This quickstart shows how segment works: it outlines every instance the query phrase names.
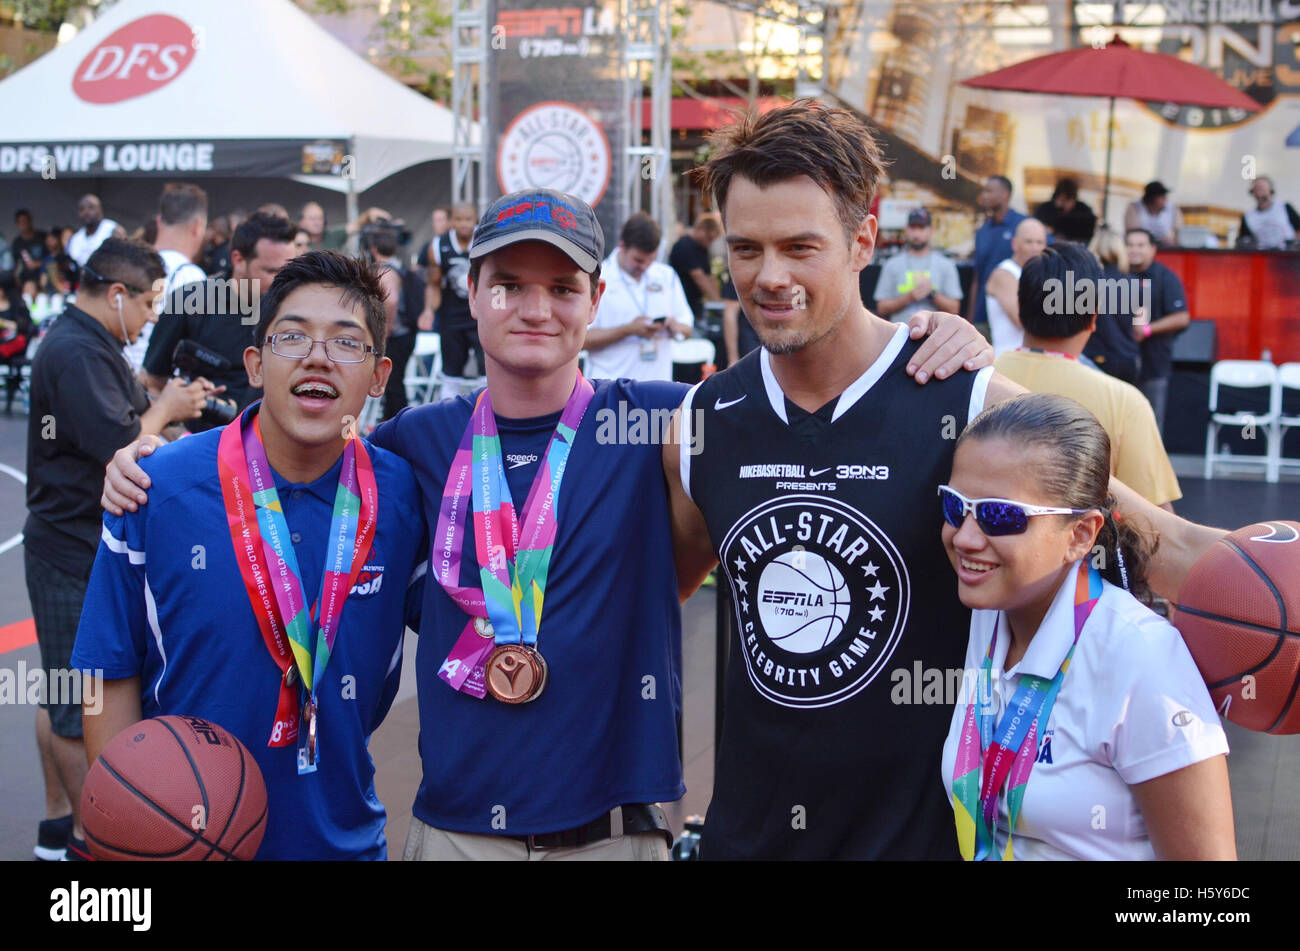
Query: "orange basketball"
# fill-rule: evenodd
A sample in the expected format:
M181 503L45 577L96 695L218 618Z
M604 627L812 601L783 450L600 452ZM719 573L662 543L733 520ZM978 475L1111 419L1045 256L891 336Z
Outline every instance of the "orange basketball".
M259 768L246 748L223 728L199 717L170 715L139 722L119 733L106 745L88 773L82 792L81 815L88 847L98 860L161 860L202 861L249 860L258 852L265 830L267 811L266 787Z
M1182 634L1218 708L1228 720L1254 731L1284 734L1300 733L1300 704L1296 700L1300 682L1300 522L1270 521L1244 527L1217 541L1198 559L1183 585L1171 621Z

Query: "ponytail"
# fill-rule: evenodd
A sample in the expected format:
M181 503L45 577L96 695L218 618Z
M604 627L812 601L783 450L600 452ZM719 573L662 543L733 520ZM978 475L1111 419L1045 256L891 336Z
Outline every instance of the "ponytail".
M1105 520L1097 536L1096 544L1102 548L1104 555L1100 573L1104 579L1124 588L1140 600L1149 603L1152 595L1147 576L1151 559L1158 546L1158 540L1150 539L1121 516L1116 510L1116 500L1113 495L1107 495L1102 511Z

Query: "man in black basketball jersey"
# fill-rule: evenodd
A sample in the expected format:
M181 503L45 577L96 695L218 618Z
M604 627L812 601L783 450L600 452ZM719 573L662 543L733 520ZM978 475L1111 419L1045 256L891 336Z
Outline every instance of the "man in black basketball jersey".
M451 229L441 236L435 235L427 250L428 288L425 313L421 317L418 329L426 331L435 329L432 316L436 314L441 350L442 369L445 375L454 378L463 378L470 351L474 352L479 376L485 372L484 360L477 332L477 325L470 313L468 278L470 265L469 248L478 216L475 206L469 203L458 203L452 207Z
M953 815L940 782L940 757L951 714L951 700L916 704L894 689L896 670L915 676L962 668L969 623L941 543L935 487L949 477L956 435L984 406L1023 391L988 368L954 375L967 355L956 355L927 386L907 330L867 312L858 295L858 273L872 259L877 223L868 212L881 172L881 152L866 127L849 112L801 101L715 132L713 158L697 173L724 216L732 275L741 303L765 347L695 387L683 402L679 438L665 442L665 467L672 499L679 583L687 594L719 560L734 600L737 631L725 691L726 716L701 854L708 859L770 858L957 859ZM1163 558L1153 583L1174 590L1198 553L1222 533L1168 516L1116 484L1126 515L1140 512L1161 529Z

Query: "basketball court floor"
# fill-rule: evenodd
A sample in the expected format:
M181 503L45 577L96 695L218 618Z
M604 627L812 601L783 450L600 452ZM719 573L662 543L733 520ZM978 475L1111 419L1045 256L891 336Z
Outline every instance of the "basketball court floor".
M1294 792L1300 785L1300 739L1251 733L1229 724L1227 729L1232 752L1229 758L1239 857L1243 859L1300 859L1300 803ZM24 579L20 534L25 515L24 487L26 416L0 417L0 668L15 671L40 666ZM704 814L711 795L714 725L715 592L708 587L693 597L684 608L684 754L687 794L682 801L668 807L678 833L687 815ZM42 817L43 797L33 730L34 709L24 704L0 704L0 860L30 860L38 820ZM408 632L402 687L387 720L372 739L371 750L377 771L377 793L389 810L389 858L399 859L410 819L410 808L421 772L416 746L419 727L413 668L416 638ZM1177 460L1185 498L1174 505L1181 515L1206 524L1234 528L1264 517L1300 519L1300 479L1292 477L1272 486L1255 477L1206 481L1199 478L1198 460Z

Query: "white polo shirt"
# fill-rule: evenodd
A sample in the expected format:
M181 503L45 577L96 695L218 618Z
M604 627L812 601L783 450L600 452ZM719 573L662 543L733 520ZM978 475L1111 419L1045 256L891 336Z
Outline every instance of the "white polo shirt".
M78 227L68 242L65 252L80 266L84 266L89 258L100 245L112 235L117 227L117 222L104 218L93 234L87 235L84 226Z
M693 316L676 272L668 264L653 262L637 281L619 267L617 249L602 263L602 277L605 287L592 328L609 329L628 323L642 315L654 318L665 315L684 325L693 326ZM589 351L587 376L592 379L672 380L671 338L666 329L650 340L633 334L599 350Z
M1040 729L1038 756L1029 777L1015 829L1014 859L1152 860L1156 857L1130 786L1228 752L1227 740L1204 683L1179 632L1121 588L1103 582L1103 592L1086 623L1044 731ZM1011 637L1002 611L973 610L965 665L968 672L980 670L996 624L1001 625L992 661L992 691L998 723L1023 674L1054 678L1073 641L1076 568L1069 573L1021 661L1007 672L1003 668ZM969 700L978 698L962 696L956 706L943 752L942 780L951 802L954 763ZM1005 794L999 800L998 853L1005 852L1008 819Z
M193 282L206 280L206 273L181 252L170 249L162 249L158 252L164 263L166 276L161 300L164 307L169 300L173 291L177 288ZM137 374L141 371L154 325L153 323L145 323L136 341L124 347L124 354L134 370Z

